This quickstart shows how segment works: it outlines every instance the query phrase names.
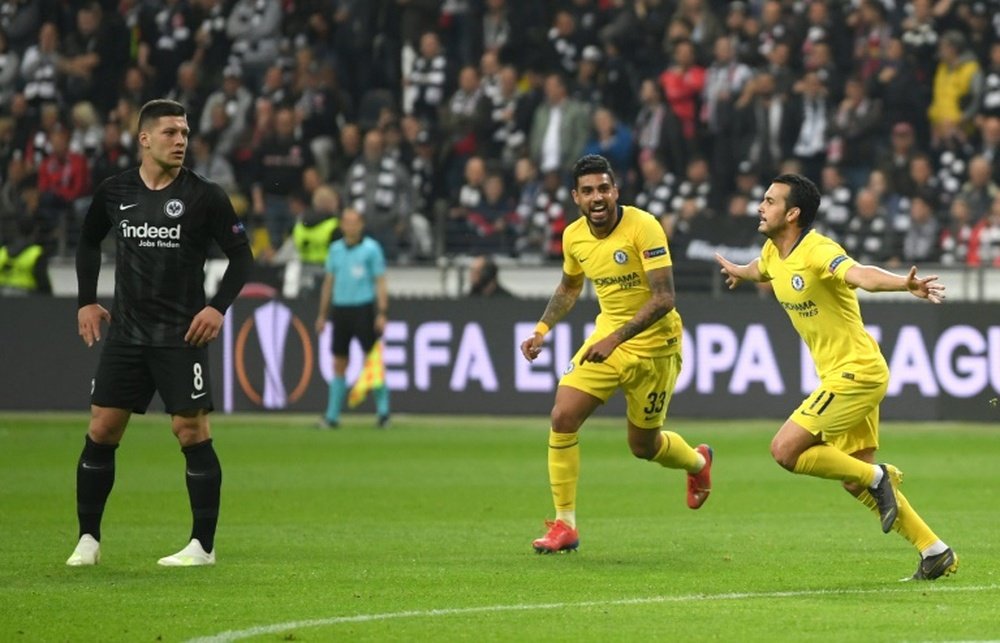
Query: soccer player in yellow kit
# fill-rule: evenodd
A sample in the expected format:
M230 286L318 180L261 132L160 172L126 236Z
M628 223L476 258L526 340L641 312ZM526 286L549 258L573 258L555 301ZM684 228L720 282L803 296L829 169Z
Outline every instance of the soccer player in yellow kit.
M593 282L600 308L593 335L586 340L566 368L560 380L551 417L548 454L549 476L557 519L546 522L548 532L532 544L539 554L575 550L579 543L575 511L580 462L578 430L595 409L621 387L626 397L629 448L636 457L656 462L662 466L687 471L687 503L693 509L699 508L709 496L712 450L704 444L692 449L678 433L661 430L681 364L681 319L674 306L672 265L664 229L652 215L635 207L618 205L618 193L614 173L606 158L592 154L579 159L573 167L574 188L571 194L582 216L567 227L563 234L563 275L532 336L521 342L521 352L530 362L540 354L546 333L573 308L587 277Z
M855 262L837 243L812 228L821 197L812 181L798 174L785 174L774 178L759 207L759 231L767 237L759 258L746 265L737 265L716 254L730 290L743 281L770 281L776 297L807 346L815 364L820 383L783 424L771 442L771 454L781 466L795 473L841 481L850 493L879 514L883 533L894 529L915 546L922 556L913 579L930 580L956 572L959 557L926 525L898 488L902 475L894 466L874 463L878 445L879 404L885 396L889 380L889 369L876 341L864 329L855 288L871 291L905 291L936 304L944 299L944 289L935 276L917 278L915 266L904 276Z

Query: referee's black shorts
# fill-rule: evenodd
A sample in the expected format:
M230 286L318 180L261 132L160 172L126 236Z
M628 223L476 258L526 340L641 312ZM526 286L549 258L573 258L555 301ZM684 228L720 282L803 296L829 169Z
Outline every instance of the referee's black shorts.
M158 391L164 403L166 412L171 414L198 409L213 410L212 390L209 369L208 347L151 347L108 342L104 347L92 385L91 404L103 407L127 409L135 413L145 413L154 393Z
M344 306L334 305L331 316L333 327L332 350L333 355L339 357L348 357L351 339L357 338L365 354L369 352L378 338L375 329L375 303L370 303L356 306Z

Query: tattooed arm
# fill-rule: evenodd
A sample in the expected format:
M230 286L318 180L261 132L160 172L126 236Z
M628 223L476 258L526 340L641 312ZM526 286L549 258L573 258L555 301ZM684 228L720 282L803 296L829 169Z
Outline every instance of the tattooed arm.
M584 282L584 274L569 275L564 272L560 283L548 303L540 321L550 328L563 319L574 306L582 290Z
M581 358L581 364L587 361L602 362L622 343L629 340L648 328L672 310L675 304L674 282L671 267L653 269L646 274L650 289L650 298L631 319L609 335L588 348Z
M532 336L521 343L521 352L527 360L533 361L540 352L545 333L568 314L575 304L582 290L584 282L584 274L572 275L563 272L561 281L549 301L546 307L538 326Z
M675 305L674 281L671 267L666 267L649 271L647 277L651 293L650 298L636 314L633 318L620 327L614 334L621 344L634 337L649 327L672 310Z

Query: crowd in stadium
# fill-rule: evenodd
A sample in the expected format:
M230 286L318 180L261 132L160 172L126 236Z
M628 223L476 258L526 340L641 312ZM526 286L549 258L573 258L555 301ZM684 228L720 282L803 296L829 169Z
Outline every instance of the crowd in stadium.
M757 246L756 207L772 176L793 169L815 180L824 195L817 225L861 262L1000 265L1000 1L900 0L568 0L548 2L529 0L4 0L0 7L0 257L32 244L48 256L72 256L80 221L97 183L137 162L134 135L138 109L150 98L167 97L186 105L191 130L188 165L224 187L246 223L258 263L273 263L295 250L296 230L323 224L349 205L363 213L367 231L382 244L389 261L424 261L444 255L485 254L554 261L561 257L561 230L576 216L566 172L582 153L601 153L614 164L623 203L634 203L661 218L676 259L710 260L713 249Z

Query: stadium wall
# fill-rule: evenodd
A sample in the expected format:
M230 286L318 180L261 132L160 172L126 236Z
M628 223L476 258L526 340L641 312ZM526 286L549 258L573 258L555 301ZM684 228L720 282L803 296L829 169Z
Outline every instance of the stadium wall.
M385 338L386 380L393 392L393 411L407 413L548 414L558 377L591 326L597 308L585 300L550 334L548 348L532 365L519 356L519 342L530 333L545 304L539 300L395 300ZM670 409L673 417L784 418L816 384L810 359L784 313L772 300L743 295L721 299L686 295L680 304L685 326L683 371ZM957 303L935 306L918 303L865 303L863 310L871 332L880 341L893 375L882 413L884 418L916 420L1000 420L1000 410L993 401L1000 396L1000 304ZM223 335L211 351L216 410L320 413L326 402L326 386L331 370L329 326L318 338L313 330L315 301L239 299L227 316ZM0 327L0 410L82 410L87 408L91 378L100 352L85 347L76 335L73 299L4 299ZM353 381L364 358L356 345L348 381ZM600 413L621 413L624 404L619 394ZM358 410L371 412L369 399Z

